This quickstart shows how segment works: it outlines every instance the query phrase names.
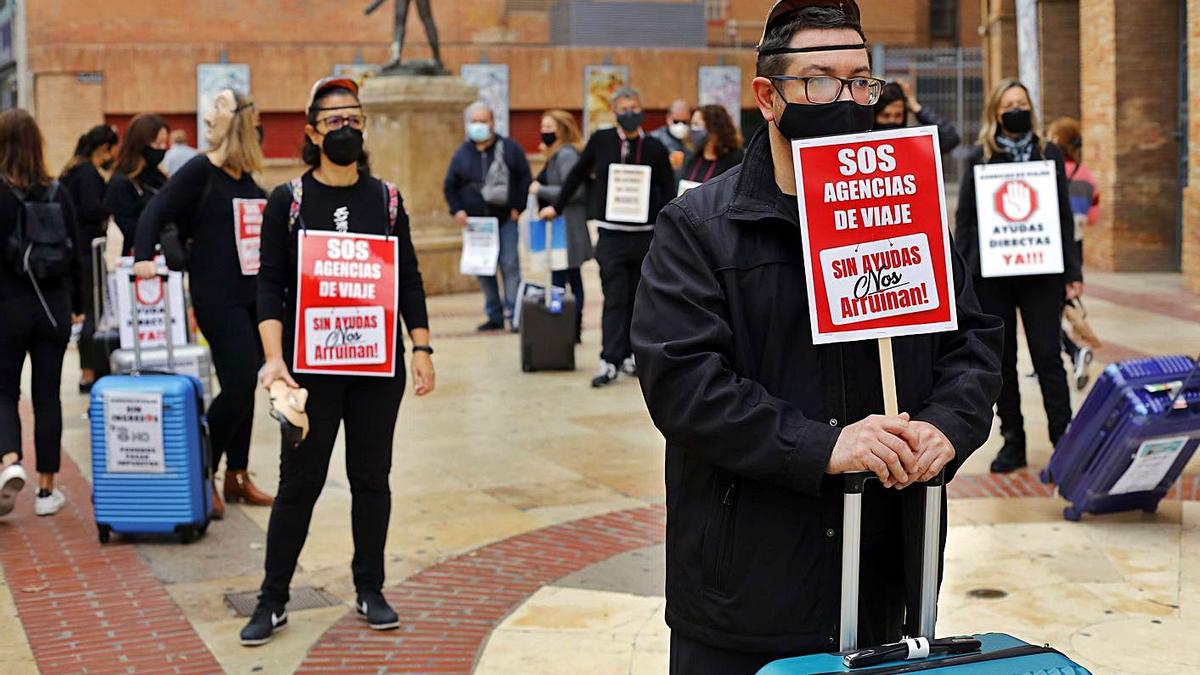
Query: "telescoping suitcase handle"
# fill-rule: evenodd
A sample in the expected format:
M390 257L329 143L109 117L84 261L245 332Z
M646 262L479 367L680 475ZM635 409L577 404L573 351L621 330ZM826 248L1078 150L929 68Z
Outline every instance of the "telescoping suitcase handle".
M860 569L861 563L861 539L862 501L865 484L876 476L868 473L853 473L844 476L844 500L840 626L839 650L844 652L857 649ZM937 603L940 554L941 505L944 482L944 472L924 484L925 496L923 527L921 590L919 617L919 636L933 639L937 614Z
M164 312L165 339L167 355L167 371L171 372L175 370L174 346L173 341L173 314L170 294L169 274L156 274L162 286ZM137 285L139 278L134 274L130 274L129 279L131 295L130 307L131 327L133 336L134 354L134 374L140 374L142 370L142 349L140 339L140 328L138 317Z

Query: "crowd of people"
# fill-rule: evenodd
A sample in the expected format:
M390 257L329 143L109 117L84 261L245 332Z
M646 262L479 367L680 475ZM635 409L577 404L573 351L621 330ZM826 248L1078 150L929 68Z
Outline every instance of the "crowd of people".
M475 217L496 218L500 245L496 273L478 277L484 298L483 331L511 330L521 273L517 222L532 200L536 217L566 219L567 265L552 280L576 296L575 341L583 339L584 263L597 259L603 300L601 364L590 385L597 388L637 375L654 421L666 437L668 505L675 527L667 576L673 659L684 672L733 672L765 654L826 647L827 608L804 613L829 573L754 547L797 552L825 547L823 532L835 532L823 476L861 469L880 475L866 507L877 525L908 517L912 501L896 489L955 468L986 440L996 400L1005 444L990 468L1003 473L1026 466L1026 434L1020 406L1016 329L1019 314L1044 399L1052 443L1061 438L1072 415L1062 349L1072 357L1078 387L1091 352L1062 333L1062 308L1082 296L1082 241L1100 203L1077 121L1058 119L1042 134L1026 87L1005 79L991 93L959 192L953 260L959 327L956 332L910 339L900 345L901 400L926 406L898 416L879 416L879 355L873 342L820 349L811 346L789 142L800 138L906 127L910 122L937 126L943 153L960 144L959 131L916 98L911 86L872 78L857 9L818 7L769 15L752 86L766 126L747 141L725 107L673 102L660 128L647 131L641 93L624 87L611 97L616 126L583 137L572 113L548 109L540 121L541 168L536 177L520 144L497 133L494 110L479 102L466 111L465 139L448 161L443 190L449 214L462 226ZM25 482L18 403L24 360L31 360L38 516L56 513L66 499L56 487L63 421L59 385L72 325L81 323L79 391L88 392L108 355L93 342L96 324L91 249L113 223L140 278L158 275L157 255L181 257L196 321L210 348L220 390L208 410L214 471L225 458L223 491L213 487L214 517L221 518L224 500L272 507L259 605L240 637L246 645L262 644L287 623L288 589L340 427L345 427L358 610L374 629L394 629L399 620L382 595L393 432L407 381L403 366L384 378L295 373L297 240L312 230L398 238L398 313L413 345L410 379L417 396L434 391L435 379L423 285L402 199L394 187L372 175L364 141L365 117L354 81L327 77L310 90L302 154L304 175L267 193L260 184L262 129L253 99L232 90L222 91L206 114L203 152L155 114L136 115L123 134L103 124L85 132L57 180L45 168L42 136L33 117L19 108L0 114L0 314L0 516L8 513ZM980 272L975 185L970 166L1048 159L1057 165L1065 272L1036 277L984 278ZM282 443L279 489L274 498L256 487L248 472L255 390L279 382L308 391L309 435L297 444ZM649 206L642 218L613 217L608 197L610 169L621 164L647 168ZM868 643L898 636L904 601L886 564L863 581L889 600L865 615ZM234 237L234 202L262 205L261 268L248 274ZM747 545L734 552L704 535L713 516L737 521ZM904 542L883 536L866 544L870 556L906 556ZM755 500L763 510L751 520L735 515L738 500Z

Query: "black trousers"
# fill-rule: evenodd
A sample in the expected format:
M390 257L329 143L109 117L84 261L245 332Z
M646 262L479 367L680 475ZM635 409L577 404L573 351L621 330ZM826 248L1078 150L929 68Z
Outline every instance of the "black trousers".
M576 338L581 337L583 307L585 300L585 291L580 268L571 268L561 271L553 271L551 284L567 289L574 296L576 303Z
M602 360L618 366L632 354L630 332L635 296L641 276L641 267L653 238L653 232L623 232L601 229L595 252L596 259L600 266L602 289L604 296L602 324Z
M195 314L198 325L209 343L214 367L220 384L220 394L213 399L208 415L212 444L212 469L216 473L222 455L226 456L226 471L241 471L247 468L253 420L258 371L263 362L262 350L257 325L255 304L229 306L195 306Z
M1041 390L1048 422L1050 441L1056 444L1066 430L1072 415L1067 378L1061 355L1062 339L1061 321L1064 298L1063 282L1060 275L1040 275L1035 276L976 279L976 290L983 312L1002 318L1006 330L1002 360L1002 390L996 407L1004 437L1023 444L1025 436L1017 368L1017 315L1019 311L1031 356Z
M38 473L57 473L60 469L61 440L63 424L60 389L63 362L71 331L69 295L64 288L56 292L46 292L46 300L58 325L53 325L36 297L23 295L15 298L0 298L0 415L0 456L14 452L22 456L21 424L18 410L22 370L28 354L32 368L31 386L35 428L34 433Z
M80 262L81 276L80 283L85 319L82 325L77 345L81 369L97 369L96 359L97 357L93 339L96 327L94 295L96 291L90 245L86 255L81 256Z
M764 666L774 661L796 655L792 654L765 654L737 652L710 646L681 636L673 630L670 640L670 656L669 675L754 675Z
M382 590L384 578L384 551L391 506L388 478L391 467L395 425L405 386L404 364L400 362L396 378L309 375L295 374L296 381L309 391L308 408L310 434L299 447L282 447L279 484L268 526L264 581L261 588L260 601L285 604L289 598L289 586L309 529L313 508L324 485L333 448L340 426L345 425L346 469L352 495L352 530L354 545L352 569L355 586L359 593Z

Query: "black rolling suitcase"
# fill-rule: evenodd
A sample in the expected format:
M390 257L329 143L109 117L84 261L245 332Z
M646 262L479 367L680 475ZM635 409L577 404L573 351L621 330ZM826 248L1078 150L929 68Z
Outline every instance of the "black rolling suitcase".
M100 237L92 241L91 266L93 280L92 291L93 320L95 329L92 340L92 358L96 379L110 374L110 357L120 346L119 330L112 307L112 302L109 296L107 263L104 254L106 247L106 238Z
M554 294L551 278L547 278L546 291L539 297L522 298L519 323L522 368L523 372L548 371L575 371L576 302L573 296L563 293L560 297ZM547 268L550 269L552 226L551 221L545 221Z

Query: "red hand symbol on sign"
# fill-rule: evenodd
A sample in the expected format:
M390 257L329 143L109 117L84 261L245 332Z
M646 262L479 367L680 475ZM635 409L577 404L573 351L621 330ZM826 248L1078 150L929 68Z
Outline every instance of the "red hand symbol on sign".
M1021 222L1030 218L1037 207L1037 194L1025 181L1007 181L996 194L996 208L1002 217L1011 222Z

